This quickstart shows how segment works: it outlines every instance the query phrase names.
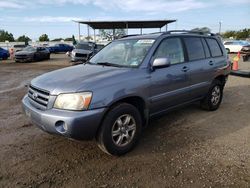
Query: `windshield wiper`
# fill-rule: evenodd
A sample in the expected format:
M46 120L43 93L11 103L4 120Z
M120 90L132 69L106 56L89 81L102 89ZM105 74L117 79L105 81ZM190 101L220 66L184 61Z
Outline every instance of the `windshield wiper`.
M107 62L98 62L96 64L98 65L109 66L120 67L124 67L121 65Z

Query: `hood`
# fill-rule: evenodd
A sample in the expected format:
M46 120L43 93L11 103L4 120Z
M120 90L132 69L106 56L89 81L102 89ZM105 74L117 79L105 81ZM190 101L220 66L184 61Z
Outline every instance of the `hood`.
M54 71L44 74L36 78L31 81L31 85L49 91L51 95L57 95L61 93L79 92L84 91L91 91L95 86L101 82L105 82L105 79L110 79L110 78L125 72L129 71L131 69L125 68L112 67L106 66L94 65L84 64L86 65L81 65L69 67Z
M26 51L19 51L14 54L16 55L29 55L34 54L34 52Z
M91 50L79 49L75 49L71 52L83 54L89 54L93 52Z

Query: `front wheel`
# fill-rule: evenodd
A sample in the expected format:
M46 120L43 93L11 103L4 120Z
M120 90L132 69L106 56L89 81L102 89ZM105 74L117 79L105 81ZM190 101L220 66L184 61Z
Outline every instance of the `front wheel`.
M207 95L201 102L201 107L206 110L213 111L218 109L221 103L223 95L223 84L218 80L213 81L213 82Z
M97 138L98 146L105 152L111 155L122 155L128 152L135 146L139 139L141 133L142 127L142 123L141 116L137 108L130 104L122 103L115 106L107 113L105 118L99 131L98 130Z

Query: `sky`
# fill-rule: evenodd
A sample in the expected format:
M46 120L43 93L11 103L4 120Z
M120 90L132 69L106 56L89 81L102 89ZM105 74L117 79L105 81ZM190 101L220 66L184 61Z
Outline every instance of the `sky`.
M71 20L90 20L94 21L109 20L144 20L167 19L175 19L178 21L169 25L167 29L192 29L198 27L208 27L212 29L212 32L219 32L219 22L221 22L221 31L234 30L239 30L245 28L250 28L250 0L166 0L0 0L0 28L12 32L15 38L24 34L36 41L41 34L47 33L50 39L71 37L73 35L78 36L78 25ZM86 36L87 30L87 26L81 25L81 34ZM142 33L157 32L160 29L144 29ZM139 30L130 30L129 34L139 33Z

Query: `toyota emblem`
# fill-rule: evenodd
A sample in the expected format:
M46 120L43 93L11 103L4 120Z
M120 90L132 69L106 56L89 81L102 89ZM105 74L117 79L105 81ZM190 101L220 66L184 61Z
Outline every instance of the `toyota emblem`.
M34 92L32 95L33 100L34 99L37 99L38 95L38 94Z

